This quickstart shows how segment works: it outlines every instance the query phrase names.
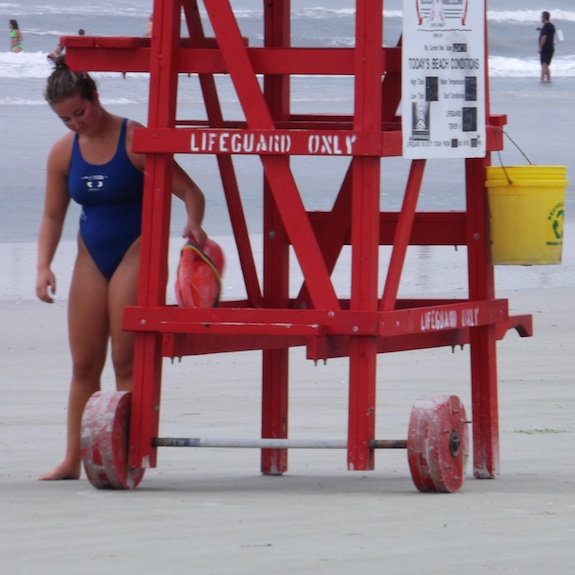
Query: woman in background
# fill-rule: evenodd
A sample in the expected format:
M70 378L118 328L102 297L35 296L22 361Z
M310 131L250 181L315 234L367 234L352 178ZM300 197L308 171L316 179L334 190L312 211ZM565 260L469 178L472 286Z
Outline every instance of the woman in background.
M47 55L47 58L55 62L58 57L62 55L64 51L64 47L60 44L58 44L54 50ZM78 35L80 36L84 36L85 32L83 28L78 30Z
M10 47L10 51L15 53L23 51L23 37L20 30L17 22L14 18L9 21L9 28L10 32L9 34L11 46Z
M152 36L153 26L153 15L152 13L149 17L144 35L146 37L150 37Z

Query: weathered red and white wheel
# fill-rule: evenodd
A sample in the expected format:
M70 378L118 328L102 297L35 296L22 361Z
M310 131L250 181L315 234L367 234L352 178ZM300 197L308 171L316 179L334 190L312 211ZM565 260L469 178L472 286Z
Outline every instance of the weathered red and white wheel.
M417 400L412 409L409 424L407 444L408 461L413 481L419 491L455 492L461 488L464 480L465 468L469 452L469 442L468 423L464 407L458 396L443 396Z
M85 408L82 419L81 442L82 458L87 477L94 487L101 489L135 489L140 482L144 474L145 469L133 468L128 468L129 426L131 402L131 392L97 392L90 399Z

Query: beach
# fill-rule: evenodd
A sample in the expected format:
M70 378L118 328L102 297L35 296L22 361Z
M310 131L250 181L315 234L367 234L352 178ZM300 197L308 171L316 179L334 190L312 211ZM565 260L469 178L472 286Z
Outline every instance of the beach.
M419 493L411 480L405 449L377 450L374 471L348 471L344 449L290 449L288 472L279 478L261 475L259 449L160 449L157 468L147 469L141 484L134 491L99 491L83 475L80 481L40 482L36 478L59 462L64 453L66 408L71 365L67 340L66 305L75 252L79 209L72 205L53 266L59 282L54 304L47 305L35 299L36 235L41 214L46 160L51 145L66 129L41 99L48 68L45 55L62 33L73 34L79 26L113 35L143 30L152 2L143 8L134 0L69 9L63 0L55 0L46 16L37 5L18 3L22 23L32 11L34 28L24 35L30 50L18 61L0 54L0 122L7 137L0 140L3 184L0 188L0 359L3 373L0 388L0 492L3 496L0 532L0 574L5 575L124 575L128 573L179 575L349 575L486 574L571 575L575 558L575 464L572 457L575 428L575 388L573 381L575 349L575 158L571 131L575 71L572 59L575 17L567 0L558 0L568 38L558 54L555 83L539 86L536 56L526 35L541 7L528 0L521 10L507 11L504 0L493 2L490 24L495 55L492 62L490 113L507 115L505 150L491 157L493 165L565 165L568 179L562 264L495 267L496 297L508 299L510 315L532 314L534 337L522 338L512 330L497 344L501 473L493 480L474 479L470 460L462 489L455 494ZM261 431L261 352L242 352L163 360L160 436L204 438L259 438ZM469 346L378 355L376 439L406 439L411 406L422 396L458 395L471 414ZM290 351L290 439L347 439L348 361L340 358L314 364L300 347ZM399 290L400 297L468 297L466 249L449 246L413 246L408 252ZM242 299L246 293L214 158L192 154L178 159L207 195L206 230L225 250L223 299ZM423 211L463 210L466 205L461 160L429 161L417 207ZM291 164L308 210L329 210L348 163L296 157ZM146 76L97 75L109 111L146 123ZM261 165L258 158L243 158L236 164L256 265L262 270ZM351 96L338 78L312 78L308 86L296 78L295 113L321 108L335 114L352 108ZM346 0L336 0L333 10L298 9L297 39L304 44L332 42L327 35L315 38L316 27L331 18L343 28L334 45L347 46L351 18ZM399 157L382 159L382 211L400 209L409 163ZM182 244L183 208L174 200L169 255L168 303L174 303L174 276ZM198 118L204 113L195 78L181 78L184 108ZM346 249L332 276L339 298L349 297L349 253ZM239 0L243 27L257 29L260 0ZM302 277L296 259L291 257L290 294L298 294ZM400 1L388 5L391 33L400 33ZM236 114L239 105L225 85L223 106ZM102 381L102 390L113 391L113 372L108 361ZM391 250L381 247L380 289Z
M573 443L575 395L573 368L575 317L572 288L506 291L512 314L533 313L535 336L524 340L511 331L498 345L501 454L501 475L493 480L476 480L468 474L462 489L454 494L422 494L412 484L404 450L378 451L374 472L347 472L343 450L291 450L288 474L282 477L260 476L257 449L160 449L158 467L148 470L136 491L96 491L86 480L48 483L35 480L60 457L64 443L65 403L69 373L64 301L50 306L31 301L0 302L4 381L1 387L0 488L3 493L0 566L4 575L53 573L123 575L127 572L220 575L310 573L345 575L360 570L365 573L508 573L569 575L573 569L575 522ZM259 356L257 352L185 358L178 364L165 359L161 434L200 437L256 437L259 430ZM469 411L468 350L436 349L379 356L377 438L405 438L411 405L422 393L459 395ZM291 353L291 436L295 438L345 438L347 363L343 360L329 360L325 366L306 361L298 348ZM108 371L104 388L111 389L111 377Z
M375 471L348 472L344 450L290 450L288 472L282 477L261 476L257 449L160 449L158 467L147 471L138 489L128 492L97 491L87 480L47 483L36 479L62 455L65 436L65 409L70 369L66 329L67 284L74 252L73 241L63 242L56 264L61 281L55 305L46 305L32 298L34 244L2 244L0 253L11 255L1 265L10 278L13 297L0 300L3 383L0 387L0 490L5 494L0 532L0 567L4 575L37 574L48 572L123 575L129 570L147 573L239 575L300 573L346 575L359 569L368 574L479 573L570 574L574 556L575 508L572 452L575 399L573 368L575 321L572 240L567 241L560 266L496 266L497 296L509 299L510 314L533 314L534 336L525 339L510 331L498 345L501 475L493 480L474 480L469 463L462 490L451 495L418 493L411 480L405 450L377 451ZM184 358L181 363L165 359L160 436L255 439L260 433L260 353L249 352ZM469 349L440 348L382 355L378 361L377 439L405 439L411 406L421 395L458 395L470 413ZM346 438L348 361L330 359L326 365L306 361L302 348L290 353L290 437L297 439L342 439ZM465 253L446 248L447 253L419 250L407 259L403 293L463 296ZM233 257L228 258L223 297L237 297L244 289ZM170 252L172 274L181 240L174 236ZM103 390L113 390L113 377L109 364L104 374ZM219 236L227 254L233 256L231 237ZM260 257L258 236L253 236L256 257ZM174 300L171 282L167 299Z

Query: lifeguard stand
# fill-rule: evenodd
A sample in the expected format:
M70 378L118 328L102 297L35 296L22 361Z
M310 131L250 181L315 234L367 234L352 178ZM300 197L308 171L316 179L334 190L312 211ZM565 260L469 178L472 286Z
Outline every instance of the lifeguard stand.
M401 98L401 47L383 48L383 0L349 0L356 9L356 35L354 48L306 48L290 46L290 0L263 1L264 47L252 47L241 35L230 0L203 0L215 37L205 37L197 0L155 0L152 38L64 37L69 66L90 71L150 72L149 127L135 131L133 150L147 154L138 305L125 310L124 327L137 333L132 394L98 394L89 401L84 417L83 454L88 477L97 488L135 488L148 467L156 466L157 448L165 445L202 446L210 441L158 437L163 358L262 349L262 434L249 445L262 448L261 471L267 475L287 472L287 450L293 447L322 447L321 442L298 442L288 438L288 348L305 345L309 360L349 357L348 438L338 446L346 449L350 470L373 470L375 448L407 447L414 481L420 490L455 491L463 480L462 466L467 453L467 419L462 405L455 396L414 406L407 440L379 440L375 438L376 357L380 353L470 344L474 476L492 479L499 471L496 342L512 327L522 336L531 335L531 316L509 316L507 300L495 298L493 266L490 255L485 183L486 158L465 158L465 211L416 212L416 205L426 160L412 160L400 212L380 211L381 157L402 155L401 121L396 114ZM226 301L214 309L187 309L166 305L167 265L170 218L171 167L174 153L216 154L248 298L242 301ZM408 245L466 246L468 255L468 297L464 299L398 299L399 284ZM349 157L349 168L330 211L306 211L290 167L290 155L337 156ZM295 75L344 75L354 79L353 115L293 114L290 109L290 76ZM260 286L232 159L241 154L258 154L263 168L263 272ZM178 74L198 74L209 120L178 119ZM229 74L246 121L224 119L214 77ZM330 277L343 247L351 246L351 297L344 300L337 295ZM487 89L487 152L502 149L502 128L507 118L489 114ZM298 296L290 299L288 279L290 245L305 277ZM378 259L380 245L393 246L388 270L381 269ZM182 13L190 36L180 37ZM378 293L379 274L386 274L383 293Z

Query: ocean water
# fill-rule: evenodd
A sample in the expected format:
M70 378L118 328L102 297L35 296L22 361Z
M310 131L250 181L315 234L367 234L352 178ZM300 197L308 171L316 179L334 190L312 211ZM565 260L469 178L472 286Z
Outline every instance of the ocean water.
M73 35L82 27L88 35L121 36L142 36L154 3L150 0L94 0L73 5L66 0L14 0L0 3L0 19L6 23L5 44L9 48L7 20L17 18L24 37L25 52L17 54L0 51L0 168L2 175L0 190L0 299L27 299L33 297L36 235L42 207L46 157L53 142L66 130L44 102L43 89L52 68L46 57L63 35ZM572 0L554 0L544 7L536 0L491 0L487 2L491 112L508 115L507 140L506 150L492 159L510 165L525 163L524 153L533 163L568 165L571 180L575 182L573 152L569 126L575 127L572 110L575 90L575 6ZM353 47L355 0L292 0L292 45L297 46ZM465 254L442 248L412 248L401 289L408 294L459 289L465 285ZM229 220L214 157L187 155L177 159L205 191L208 202L205 226L209 234L229 245L228 289L241 291L241 281L233 275L234 257ZM350 113L354 107L351 79L339 77L294 77L291 102L293 112ZM348 164L338 158L293 158L292 169L307 208L329 209ZM464 208L463 170L461 160L429 161L418 207L423 210L456 210ZM103 102L112 112L147 122L148 74L134 74L96 73L96 77ZM563 266L497 268L498 284L503 288L575 286L572 242L566 241ZM261 167L257 158L242 157L235 163L249 226L257 243L261 229ZM557 45L552 67L555 82L550 86L540 86L537 41L541 9L550 10L555 25L562 30L565 40ZM408 164L400 158L382 159L382 209L393 210L400 208ZM262 0L231 0L242 34L248 37L251 46L262 46ZM179 83L179 116L200 119L206 116L197 78L182 76ZM66 297L65 281L72 264L78 209L72 205L55 265L62 266L60 297ZM394 46L400 37L402 24L402 0L384 1L384 45ZM241 118L242 114L229 79L222 77L217 80L225 118ZM182 207L174 203L172 230L175 254L183 221ZM566 238L570 235L575 214L570 186L568 190ZM209 26L200 1L207 31Z
M74 35L81 27L89 35L116 36L142 36L153 5L152 0L97 0L81 3L70 3L65 0L15 0L5 3L0 2L0 19L17 18L25 40L25 53L11 59L9 54L2 54L0 61L0 78L44 78L48 70L45 55L56 46L61 35ZM563 30L565 41L558 43L553 67L556 77L571 77L575 75L575 6L571 0L553 0L548 6L537 0L486 0L487 10L491 75L497 77L537 77L539 70L538 55L536 49L541 9L549 10L557 28ZM297 46L321 46L348 47L354 45L354 26L355 0L292 0L292 45ZM239 27L254 47L262 44L262 0L231 0ZM402 21L402 0L384 0L384 45L396 45L401 33ZM209 26L200 0L201 11L208 31ZM8 31L6 26L6 50L9 46ZM0 97L6 98L3 91Z

